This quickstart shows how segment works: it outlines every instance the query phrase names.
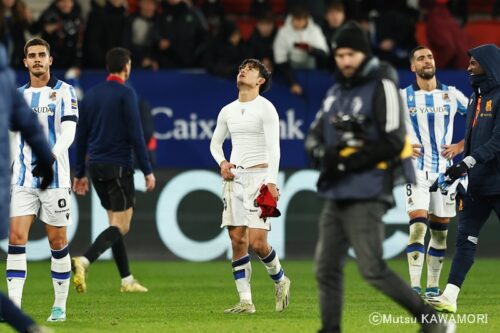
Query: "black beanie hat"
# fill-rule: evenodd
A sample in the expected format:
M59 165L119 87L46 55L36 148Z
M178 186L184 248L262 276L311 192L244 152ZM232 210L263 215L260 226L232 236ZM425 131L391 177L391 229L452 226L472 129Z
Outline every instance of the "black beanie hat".
M347 47L364 53L369 57L372 53L369 42L366 35L364 31L358 23L354 21L349 21L342 25L339 29L334 35L333 37L331 46L333 51L339 48Z

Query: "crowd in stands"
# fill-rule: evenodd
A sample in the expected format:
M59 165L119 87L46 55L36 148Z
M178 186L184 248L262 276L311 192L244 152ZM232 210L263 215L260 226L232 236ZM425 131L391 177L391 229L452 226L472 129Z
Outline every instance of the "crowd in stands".
M294 94L302 94L294 76L294 69L317 69L334 70L331 58L331 42L336 30L349 19L360 22L371 42L374 54L400 68L408 68L408 52L418 44L426 44L434 51L438 68L465 68L467 60L466 50L480 42L488 41L499 44L500 0L355 0L154 0L0 0L0 40L8 49L12 65L17 68L23 68L23 46L29 36L38 35L50 42L55 69L71 69L79 73L80 69L104 69L104 54L110 47L123 46L132 50L134 68L150 69L195 68L203 67L209 72L222 77L234 77L242 58L257 57L272 69L282 73ZM44 1L46 6L34 15L31 7ZM477 22L486 23L482 31L473 30Z

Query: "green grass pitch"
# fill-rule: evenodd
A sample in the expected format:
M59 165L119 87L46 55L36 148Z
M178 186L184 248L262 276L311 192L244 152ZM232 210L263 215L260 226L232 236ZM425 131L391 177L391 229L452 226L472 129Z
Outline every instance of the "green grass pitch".
M238 301L229 263L224 261L205 263L171 262L132 262L131 267L135 276L151 290L145 294L122 294L119 290L119 277L113 262L99 262L91 266L86 294L78 295L71 286L67 310L68 320L63 323L47 324L57 332L121 332L187 332L217 333L226 332L267 332L316 332L320 326L316 284L311 261L283 261L284 268L292 280L291 305L284 313L274 313L274 288L262 265L253 259L252 292L257 311L254 315L226 315L221 312ZM390 324L372 325L367 318L373 312L398 316L407 316L404 311L365 283L360 277L354 262L350 260L346 267L346 287L343 324L344 332L417 332L419 327L415 324ZM500 332L500 260L488 259L478 259L470 272L463 291L460 296L458 310L460 314L487 314L487 323L458 324L458 332ZM45 324L53 299L49 261L29 263L27 280L24 293L23 308L39 322ZM407 265L405 260L390 260L389 265L406 279ZM441 281L446 279L450 263L448 259ZM4 324L0 324L0 332L14 332ZM0 288L5 291L5 281ZM4 263L0 269L5 270Z

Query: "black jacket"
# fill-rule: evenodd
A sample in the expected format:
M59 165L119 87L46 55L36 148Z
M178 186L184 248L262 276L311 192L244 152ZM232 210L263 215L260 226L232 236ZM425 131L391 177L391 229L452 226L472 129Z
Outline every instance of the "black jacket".
M352 78L347 79L337 73L337 82L327 93L321 109L311 127L305 142L306 150L318 166L325 165L325 158L331 158L331 155L317 152L329 150L341 150L336 139L326 137L332 118L339 110L332 110L333 103L344 95L350 95L354 91L360 91L364 96L355 96L344 109L350 113L356 103L370 103L371 113L368 117L366 133L371 133L364 144L354 153L346 157L340 157L338 153L332 158L337 158L342 161L346 169L339 179L318 184L320 192L332 199L382 199L392 203L392 189L395 183L395 167L405 144L406 133L401 99L393 79L393 69L386 66L381 66L377 58L368 58L360 67ZM370 181L375 177L384 178L378 183L382 188L376 189L364 187L362 183L355 187L355 183L363 179ZM386 162L388 166L384 172L375 171L379 162ZM414 175L410 166L407 180L411 182ZM339 187L345 187L341 194L335 189Z
M464 157L470 155L475 159L477 163L469 172L469 181L468 190L470 194L489 195L500 194L500 48L492 44L477 47L469 51L470 55L474 57L479 63L486 73L479 82L473 84L474 92L470 98L467 113L467 121L465 139ZM476 113L475 112L479 96L481 97L480 110L477 116L474 128L472 126Z
M105 56L107 51L114 47L124 47L126 44L125 35L127 24L126 8L122 7L114 7L108 1L105 6L101 8L96 6L89 14L84 43L84 63L87 68L92 68L101 69L105 67Z
M205 46L207 33L199 19L196 13L191 10L188 5L182 2L176 5L170 5L163 1L162 6L163 13L157 23L156 30L156 39L157 44L161 39L167 39L170 43L170 47L165 50L159 50L159 63L161 68L184 67L197 67L200 63L200 57Z
M51 47L51 55L54 59L52 68L66 69L74 66L78 67L81 66L82 55L83 37L84 25L79 5L75 2L73 9L69 14L62 13L57 7L54 1L41 15L37 22L31 30L41 33L41 37L47 41ZM45 29L46 24L57 24L58 28L54 32L48 33Z

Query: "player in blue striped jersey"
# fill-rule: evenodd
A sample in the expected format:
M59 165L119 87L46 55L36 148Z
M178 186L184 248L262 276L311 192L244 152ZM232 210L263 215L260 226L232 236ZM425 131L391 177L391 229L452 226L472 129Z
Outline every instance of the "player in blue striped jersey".
M420 294L421 290L420 280L426 251L424 247L426 231L428 226L431 236L427 252L427 282L425 296L429 297L439 295L439 278L443 263L446 247L447 230L450 218L455 216L455 194L442 195L441 191L429 192L429 188L436 180L440 173L444 173L454 157L463 152L463 140L456 144L452 144L454 118L457 112L465 116L468 100L456 87L445 85L437 80L435 74L435 64L432 52L427 47L417 46L410 54L411 69L416 75L416 82L401 91L407 116L407 130L411 137L414 151L413 155L417 179L417 185L406 184L406 210L409 215L410 233L407 250L411 286Z
M37 216L44 222L52 254L51 269L55 298L49 321L64 321L66 317L66 303L70 279L71 263L67 243L66 228L72 223L70 204L71 197L70 172L68 150L74 139L78 114L77 100L73 87L53 77L50 72L52 61L49 44L44 39L34 38L27 42L24 49L25 55L24 63L29 72L29 82L19 89L41 124L52 151L54 178L46 191L40 191L42 179L37 157L25 141L22 135L18 135L13 171L11 197L10 229L6 273L9 296L17 305L21 306L23 288L27 273L26 248L30 228Z

